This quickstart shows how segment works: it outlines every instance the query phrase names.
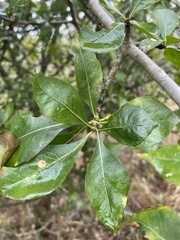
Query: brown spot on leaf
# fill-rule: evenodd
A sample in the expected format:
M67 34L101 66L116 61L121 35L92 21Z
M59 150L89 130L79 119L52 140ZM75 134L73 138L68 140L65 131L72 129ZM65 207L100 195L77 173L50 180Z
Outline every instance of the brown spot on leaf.
M11 156L14 152L18 146L19 144L19 139L14 136L11 132L7 131L6 131L1 135L0 136L0 170L3 167L6 162Z
M44 160L39 160L38 163L38 167L40 168L44 168L47 164L48 163Z

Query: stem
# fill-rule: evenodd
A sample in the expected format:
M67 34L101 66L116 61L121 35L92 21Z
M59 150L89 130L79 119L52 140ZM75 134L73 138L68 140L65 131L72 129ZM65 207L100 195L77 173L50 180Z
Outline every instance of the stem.
M127 54L136 62L141 66L143 67L143 68L163 89L174 101L180 108L180 88L164 71L157 65L145 54L138 48L135 46L131 44L131 45L127 47Z
M100 94L100 96L96 110L96 115L99 117L100 112L101 113L104 101L105 98L109 87L115 76L117 72L120 68L122 62L126 54L123 49L120 49L120 53L119 51L118 57L116 61L111 69L107 79L104 86L101 91Z
M103 24L104 27L108 29L111 29L111 26L114 22L106 13L103 9L101 5L100 5L98 0L85 0L86 4L86 5L95 16L100 20L101 24Z

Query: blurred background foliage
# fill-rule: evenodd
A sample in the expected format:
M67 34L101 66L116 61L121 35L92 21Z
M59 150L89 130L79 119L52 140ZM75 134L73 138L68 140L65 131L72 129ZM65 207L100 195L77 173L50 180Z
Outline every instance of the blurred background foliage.
M69 82L75 85L74 66L74 61L71 52L71 47L75 40L81 27L88 24L93 25L93 29L100 30L102 27L94 16L84 6L80 0L27 0L25 5L22 5L20 8L16 7L15 1L0 0L0 92L1 96L0 101L0 131L2 131L5 124L14 111L21 109L31 111L35 116L39 115L39 111L33 99L32 90L32 83L34 76L34 72L56 77ZM163 92L142 69L138 66L132 60L127 58L123 62L121 71L117 73L114 81L109 90L105 103L104 112L112 112L127 101L137 96L146 95L152 95L158 98L163 97L164 102L167 98ZM171 9L177 13L180 13L180 0L167 1L161 1L148 10L137 12L134 18L139 21L152 21L152 11L156 8L167 8ZM173 66L163 58L163 50L155 49L148 52L148 55L157 63L174 79L178 82L180 78L180 73L178 68ZM112 64L116 60L117 52L110 53L97 56L101 63L103 70L105 79L108 74ZM124 15L128 15L130 5L129 1L119 0L115 1L116 6ZM139 42L146 37L134 28L132 33L134 41ZM112 13L112 17L121 22L121 16Z

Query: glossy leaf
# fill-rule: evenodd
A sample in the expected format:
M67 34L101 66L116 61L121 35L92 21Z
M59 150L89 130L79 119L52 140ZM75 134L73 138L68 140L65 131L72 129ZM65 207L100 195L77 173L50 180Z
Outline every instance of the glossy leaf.
M19 144L19 139L14 136L11 132L7 131L6 131L1 135L0 136L0 170L6 162L14 152L18 146Z
M150 134L142 143L138 145L138 147L143 148L151 149L152 150L156 148L158 143L160 143L163 139L169 135L173 127L180 122L180 121L176 115L166 106L153 97L142 97L136 98L126 104L126 106L137 106L143 109L148 115L155 124L157 124L157 127L153 129L153 130Z
M165 206L160 206L152 209L148 209L138 213L134 214L133 217L126 223L129 224L133 222L136 222L140 224L142 229L145 233L145 237L150 240L175 240L179 239L180 233L180 227L179 229L180 223L180 218L177 213L173 210Z
M72 51L75 58L75 62L76 80L78 85L79 93L83 101L90 107L91 111L95 117L97 104L98 103L99 97L98 87L102 81L102 73L101 66L99 62L96 57L95 53L90 52L82 49L79 47L73 46Z
M180 50L175 48L171 48L169 47L165 49L164 53L164 57L169 61L173 63L176 67L180 68Z
M20 142L20 146L19 147L13 155L8 161L5 166L16 166L22 163L27 162L33 158L36 155L52 141L58 133L68 127L67 125L64 125L56 123L44 117L40 117L36 118L29 114L24 116L21 112L17 112L10 120L7 125L7 129L12 132L15 136L19 138Z
M84 113L82 105L81 100L76 90L69 84L65 82L55 78L42 76L43 75L36 75L33 86L33 90L36 101L42 111L46 116L52 120L57 122L71 125L84 124L88 124L87 120Z
M177 14L174 12L168 9L159 9L154 11L154 17L156 21L159 28L159 31L164 40L165 38L166 40L166 36L170 35L172 33L179 23L179 19Z
M94 32L90 26L84 26L81 30L79 35L79 39L81 46L85 49L93 52L102 53L109 52L118 49L122 43L124 39L125 33L125 25L122 23L118 24L112 26L114 27L110 30L106 30L104 29L98 32Z
M135 146L139 144L151 133L154 128L156 128L157 124L153 122L146 112L141 108L136 106L128 106L124 105L124 107L120 110L116 112L109 118L107 123L103 126L102 130L106 131L114 138L120 143L128 145Z
M85 182L86 192L89 198L97 216L102 223L112 231L116 233L115 227L120 224L119 223L123 216L123 212L126 205L127 198L129 187L129 179L127 174L124 169L120 163L110 152L104 145L101 141L98 134L97 144L96 148L94 152L87 170L86 175Z
M154 23L138 22L133 20L132 22L131 20L131 23L133 26L134 27L145 34L148 38L159 39L159 37L156 32L156 25Z
M78 153L84 144L87 138L87 137L79 141L71 144L49 146L40 153L31 161L27 163L21 165L15 168L12 168L6 172L4 177L0 179L0 194L7 197L15 199L30 199L40 197L46 195L50 193L60 186L65 179L72 168L75 162Z
M140 10L143 9L144 9L160 1L158 0L132 0L132 5L131 9L132 9L130 16L131 16L135 15L133 14Z
M153 151L148 153L138 154L138 156L146 160L152 164L155 168L158 173L162 176L162 178L169 182L176 183L174 184L180 185L180 146L178 145L172 145L170 146L166 146L157 150Z

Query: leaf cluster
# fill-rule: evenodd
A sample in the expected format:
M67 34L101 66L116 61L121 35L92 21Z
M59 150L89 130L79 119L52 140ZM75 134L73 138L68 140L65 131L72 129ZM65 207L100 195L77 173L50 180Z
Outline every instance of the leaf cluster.
M167 225L174 226L174 222L179 222L177 215L171 210L165 207L160 207L135 214L130 220L126 221L120 225L126 205L130 182L127 172L122 165L105 145L101 136L105 133L115 139L118 143L137 148L155 151L138 155L151 163L161 175L165 179L178 184L179 149L177 145L155 150L165 137L169 135L174 126L180 123L179 117L165 105L155 98L149 96L139 97L127 102L109 116L103 116L99 110L102 106L102 94L105 88L99 91L103 83L103 75L100 63L97 58L95 53L106 53L119 48L125 42L127 18L109 1L103 1L107 7L125 19L124 23L114 24L111 30L103 29L96 33L88 26L83 27L79 35L79 44L74 44L72 51L75 61L75 72L77 84L77 89L67 82L53 77L47 77L41 74L36 74L33 83L33 94L36 102L44 116L40 117L34 117L27 112L19 111L8 121L6 132L0 136L0 162L5 174L0 180L0 194L13 199L31 199L47 195L59 187L66 178L73 167L79 152L93 133L96 137L96 145L87 169L85 179L85 189L88 197L100 221L115 234L122 227L135 221L141 224L142 228L150 239L158 238L162 239L170 234L165 230ZM135 22L130 20L135 13L159 1L156 0L141 1L133 0L128 19L130 24L145 34L148 38L152 38L167 46L178 43L178 39L170 36L177 26L178 20L176 13L166 9L159 9L154 12L156 24ZM24 1L11 1L10 8L16 9L28 3ZM71 1L81 8L85 7L82 1ZM51 35L50 28L44 28L45 36ZM175 227L174 239L180 231ZM171 219L167 222L162 221L167 215ZM173 51L179 51L173 47Z

